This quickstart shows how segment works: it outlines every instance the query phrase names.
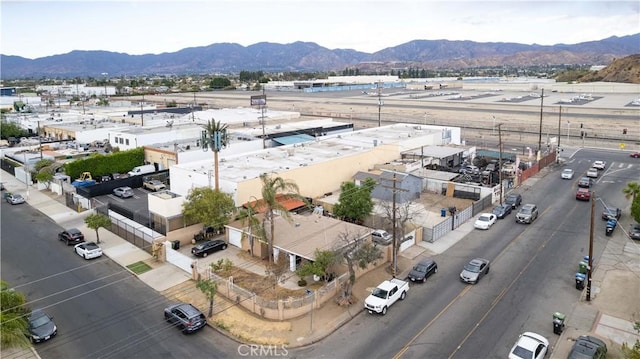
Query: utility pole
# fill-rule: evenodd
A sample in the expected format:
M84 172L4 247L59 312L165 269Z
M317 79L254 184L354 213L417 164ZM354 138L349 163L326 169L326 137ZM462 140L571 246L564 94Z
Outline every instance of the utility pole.
M541 94L540 116L539 132L538 151L537 159L540 160L541 156L541 149L542 133L542 129L543 109L544 89L542 89Z
M143 116L144 112L143 108L144 98L144 94L142 94L142 101L140 102L141 114L141 127L145 126L144 125L144 120Z
M591 285L593 257L593 241L594 225L595 209L596 193L597 192L593 191L591 197L591 218L590 223L589 246L588 262L587 271L587 280L586 297L586 301L591 301Z
M41 161L43 159L42 144L42 136L40 132L40 121L37 121L37 131L39 143L39 147L40 157Z
M196 94L194 91L193 96L194 96L193 99L192 114L192 122L195 122L195 113L194 115L196 104Z
M397 181L396 173L394 170L392 180L392 186L380 185L384 188L388 188L392 190L392 206L393 204L392 213L392 239L393 243L392 270L392 274L394 277L397 273L397 254L399 247L397 241L398 241L397 234L397 214L396 204L397 200L396 195L398 191L408 192L408 190L396 187Z
M266 140L265 125L264 112L264 108L265 104L260 106L261 110L261 115L262 131L263 145L263 149L266 149ZM265 86L263 83L262 89L262 93L264 97L265 101L263 102L266 104L266 97L265 90Z
M558 136L557 145L557 162L559 162L559 153L561 149L560 145L561 131L561 119L562 107L560 104L559 109L558 130L557 138Z
M501 125L503 124L498 124L497 127L498 127L499 143L499 170L498 168L499 173L500 193L500 203L502 206L503 202L503 194L504 190L503 183L503 177L502 173L503 173L502 169L503 163L502 159L503 155L502 156L503 150L503 146L501 134Z

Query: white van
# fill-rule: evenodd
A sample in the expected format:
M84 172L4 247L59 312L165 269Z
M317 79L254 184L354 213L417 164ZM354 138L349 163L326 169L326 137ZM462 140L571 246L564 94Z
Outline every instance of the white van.
M155 167L152 163L148 165L136 166L130 171L128 173L129 176L134 176L146 174L156 172Z

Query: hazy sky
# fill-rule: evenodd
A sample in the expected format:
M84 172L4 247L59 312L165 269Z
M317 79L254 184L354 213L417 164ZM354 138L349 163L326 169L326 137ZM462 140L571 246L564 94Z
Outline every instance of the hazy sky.
M314 42L329 49L346 48L370 53L413 40L468 40L482 42L509 42L549 45L562 43L569 44L640 33L640 1L592 1L588 0L554 1L491 1L481 0L459 1L397 0L393 1L371 0L291 0L127 1L54 1L0 0L0 53L33 59L78 50L104 50L135 55L153 53L174 52L181 49L226 42L246 46L260 42L268 42L285 44L297 41Z

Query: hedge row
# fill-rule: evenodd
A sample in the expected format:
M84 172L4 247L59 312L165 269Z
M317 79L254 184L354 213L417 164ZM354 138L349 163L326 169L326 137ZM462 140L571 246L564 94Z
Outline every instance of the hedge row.
M65 173L72 179L79 178L83 172L90 172L94 178L104 175L108 175L112 173L126 173L136 167L144 164L144 148L137 148L126 151L121 151L108 154L96 154L92 155L88 158L72 161L64 164Z

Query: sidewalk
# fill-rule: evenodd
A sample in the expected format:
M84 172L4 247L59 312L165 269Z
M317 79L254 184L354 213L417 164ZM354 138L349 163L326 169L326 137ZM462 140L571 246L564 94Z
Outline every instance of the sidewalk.
M566 327L552 352L551 358L565 358L578 335L591 333L607 340L608 344L626 342L632 344L640 337L633 330L630 315L640 315L640 304L631 293L640 293L640 281L636 280L640 272L639 247L637 243L628 243L619 231L611 240L594 271L592 301L587 303L583 297L567 315ZM213 316L209 324L224 334L241 341L261 344L286 345L290 348L308 345L321 340L362 312L362 301L379 282L391 276L382 266L358 278L352 291L359 303L346 309L330 301L309 315L282 322L266 320L251 314L221 296L216 296ZM195 288L195 283L187 273L171 264L158 262L147 253L107 230L100 229L101 244L105 255L124 267L142 260L152 266L151 270L138 276L141 280L166 297L175 300L190 302L206 313L209 304L203 294ZM83 220L90 212L78 213L64 205L55 194L30 187L27 196L25 185L2 171L2 179L7 190L23 194L29 203L65 228L75 227L81 230L89 240L94 240L95 231L87 228ZM406 276L413 263L424 257L436 255L445 251L473 230L473 221L468 221L435 243L422 242L399 254L400 278ZM3 352L1 357L20 358L34 358L38 355L23 352L13 357ZM545 170L537 177L546 175Z

